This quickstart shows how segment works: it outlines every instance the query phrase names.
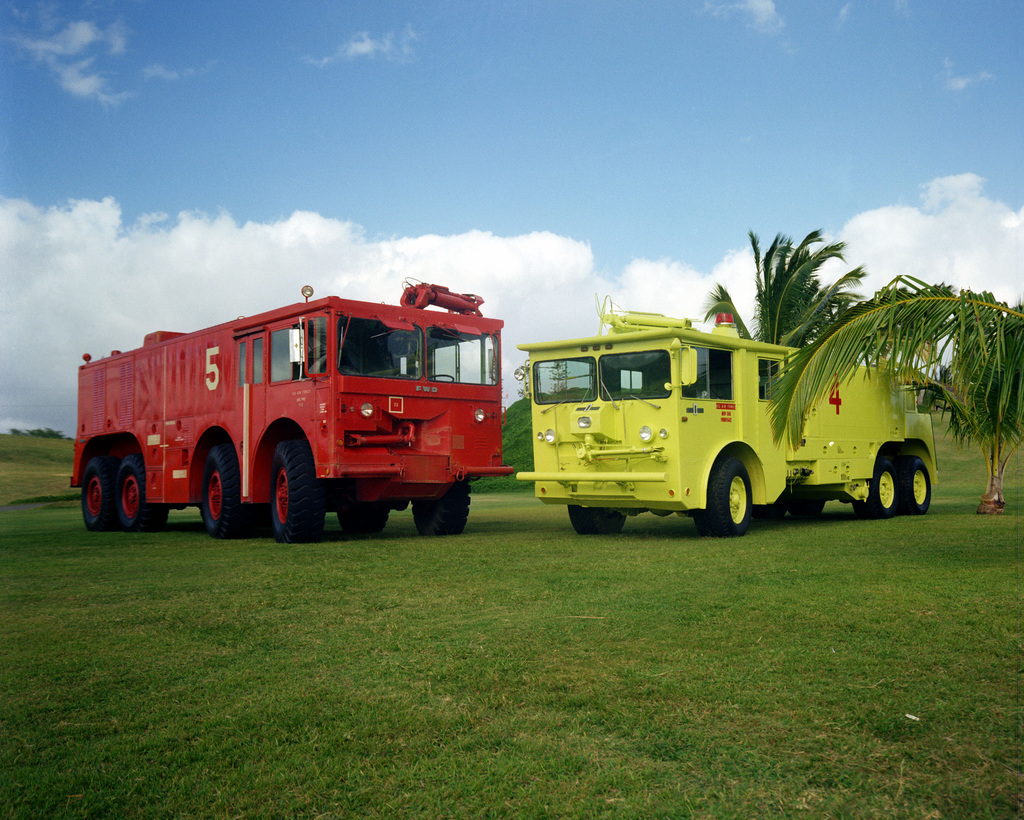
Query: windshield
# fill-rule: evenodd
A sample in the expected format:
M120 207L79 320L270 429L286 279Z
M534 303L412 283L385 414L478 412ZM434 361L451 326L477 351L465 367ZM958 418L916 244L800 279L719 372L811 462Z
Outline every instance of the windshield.
M418 329L393 328L378 320L355 317L346 320L343 316L338 323L338 369L342 374L411 379L418 379L421 374L422 351L421 334Z
M667 398L671 392L665 387L671 380L670 358L668 352L663 350L604 355L600 360L601 398L614 400L634 398L640 399Z
M424 350L424 331L410 323L400 321L388 322L362 317L340 317L338 324L338 369L341 374L388 378L419 379L425 375L431 381L481 385L497 385L500 379L497 336L435 326L425 329L426 346Z
M592 357L536 362L533 369L534 400L539 404L551 404L571 401L576 402L590 401L596 399L596 362Z
M498 371L495 338L488 334L479 334L440 327L430 327L426 330L428 371L427 376L429 380L468 384L491 385L498 384Z

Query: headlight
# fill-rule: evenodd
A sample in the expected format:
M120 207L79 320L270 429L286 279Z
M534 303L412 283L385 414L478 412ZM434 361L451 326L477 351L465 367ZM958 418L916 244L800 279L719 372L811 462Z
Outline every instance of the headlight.
M477 408L479 409L474 410L474 418L476 422L483 422L486 416L485 411L481 408Z
M651 440L653 435L650 427L643 425L639 431L639 435L642 441L647 442Z
M667 439L667 438L669 434L667 429L662 427L659 431L659 437L662 439Z
M591 427L592 421L589 416L580 416L577 420L578 426L579 428L586 429Z
M370 418L374 412L374 408L372 404L368 402L361 404L360 410L360 414L365 418Z
M549 443L554 443L555 439L555 434L554 430L549 428L545 431L544 435L544 439Z

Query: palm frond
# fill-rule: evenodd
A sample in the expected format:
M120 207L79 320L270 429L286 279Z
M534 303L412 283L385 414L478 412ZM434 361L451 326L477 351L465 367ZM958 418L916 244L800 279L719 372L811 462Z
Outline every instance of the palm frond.
M749 333L729 292L722 284L716 283L705 302L704 307L705 312L704 321L708 321L718 313L731 313L741 338L750 338Z
M799 346L816 337L818 333L860 296L856 293L846 294L864 275L863 269L854 269L833 285L823 289L819 271L831 259L844 260L845 243L837 242L816 246L824 241L821 230L811 231L795 248L789 236L779 233L762 260L756 234L749 232L755 259L756 292L755 297L755 328L753 337L761 341Z
M889 378L920 385L930 385L944 392L951 402L963 404L969 386L983 385L1002 416L1020 427L1024 418L1024 399L1019 383L1024 369L1024 313L997 301L991 293L956 292L947 285L932 286L912 277L898 277L870 300L853 305L812 344L795 352L786 363L768 408L774 437L778 440L799 441L804 417L811 407L824 399L835 383L848 381L861 363L879 369ZM938 384L928 373L920 354L927 346L937 360L952 362L952 376L949 384Z

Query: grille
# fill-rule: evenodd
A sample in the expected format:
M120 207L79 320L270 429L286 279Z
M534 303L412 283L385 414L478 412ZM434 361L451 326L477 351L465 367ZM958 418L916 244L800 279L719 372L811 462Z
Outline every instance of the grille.
M133 362L129 360L120 364L120 387L118 405L119 426L123 428L130 426L134 420L133 381Z

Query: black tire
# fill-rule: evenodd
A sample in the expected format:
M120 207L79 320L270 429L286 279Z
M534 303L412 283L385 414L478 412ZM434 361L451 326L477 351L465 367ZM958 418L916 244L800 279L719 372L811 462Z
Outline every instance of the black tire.
M931 493L930 477L923 460L916 456L905 456L897 459L896 465L899 482L899 513L905 515L925 515L930 507Z
M203 476L201 511L206 530L213 537L223 539L245 537L251 530L251 510L241 500L241 475L237 455L233 444L225 443L213 447L207 458Z
M819 499L796 499L789 502L787 506L789 514L795 517L809 518L818 517L822 512L825 504L825 500Z
M82 509L85 526L89 531L100 532L118 528L116 500L115 502L116 482L119 462L117 458L109 456L99 456L91 459L87 464L82 477Z
M617 510L595 507L584 507L576 505L568 505L568 514L574 530L581 535L604 535L617 534L622 531L626 516Z
M339 524L344 532L350 535L379 533L384 529L388 520L390 509L386 504L378 503L353 503L344 505L337 513Z
M453 484L441 498L431 501L413 501L412 506L414 521L419 535L438 536L457 535L462 533L467 522L470 504L470 487L468 481L458 481Z
M695 511L694 516L698 529L702 536L717 537L735 537L744 535L749 527L753 508L750 480L742 461L734 456L717 460L709 477L706 509Z
M141 454L136 453L127 456L122 460L118 469L115 487L115 498L117 515L121 528L127 532L151 532L163 529L167 521L169 510L167 505L149 504L146 499L146 473L144 460Z
M315 464L310 446L305 440L291 440L278 443L273 457L271 473L271 518L275 539L282 543L302 543L318 541L322 537L325 521L326 510L324 485L315 475Z
M889 459L881 455L876 458L873 476L870 483L868 498L864 501L853 501L853 508L856 515L860 518L872 520L892 518L896 514L899 504L899 485L895 468Z

